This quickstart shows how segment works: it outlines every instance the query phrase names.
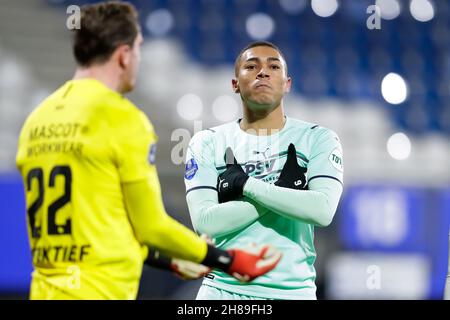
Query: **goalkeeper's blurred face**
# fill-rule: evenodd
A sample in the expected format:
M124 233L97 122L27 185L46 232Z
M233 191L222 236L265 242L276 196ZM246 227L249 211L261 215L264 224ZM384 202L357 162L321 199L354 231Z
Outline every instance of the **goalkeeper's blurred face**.
M141 33L138 33L132 47L126 46L123 49L123 51L119 61L121 67L123 71L121 79L122 84L119 90L120 92L125 93L130 91L134 89L139 68L141 56L140 50L143 40Z
M282 55L274 48L267 46L257 46L248 49L242 53L236 64L236 78L232 80L232 85L235 92L240 94L245 105L254 111L272 109L280 105L283 97L285 93L289 92L291 85L291 80L287 75L287 68L286 63Z

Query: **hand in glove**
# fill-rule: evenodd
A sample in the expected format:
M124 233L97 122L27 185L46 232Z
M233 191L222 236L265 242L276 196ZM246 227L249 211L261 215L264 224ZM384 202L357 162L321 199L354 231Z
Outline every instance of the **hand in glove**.
M279 178L275 183L276 186L300 190L307 190L307 179L305 174L307 170L306 168L300 166L297 161L295 145L291 143L288 148L287 159L279 177Z
M245 184L249 177L245 173L242 168L237 162L231 149L228 147L226 151L225 156L226 170L218 176L217 186L219 203L222 203L238 199L243 196L243 189Z

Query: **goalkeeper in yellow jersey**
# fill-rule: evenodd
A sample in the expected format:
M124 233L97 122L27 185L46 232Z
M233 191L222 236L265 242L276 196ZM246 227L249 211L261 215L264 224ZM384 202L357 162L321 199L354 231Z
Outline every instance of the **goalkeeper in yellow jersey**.
M16 161L23 178L26 196L28 228L34 268L30 293L30 299L135 299L144 262L150 265L171 270L186 278L196 278L216 267L246 282L272 270L281 258L279 251L269 245L250 249L219 250L167 215L163 205L157 172L153 163L157 138L147 116L122 95L133 89L140 58L140 47L142 40L135 8L130 4L119 2L108 2L81 7L81 28L74 31L73 50L78 66L73 79L68 81L42 102L27 119L21 131Z

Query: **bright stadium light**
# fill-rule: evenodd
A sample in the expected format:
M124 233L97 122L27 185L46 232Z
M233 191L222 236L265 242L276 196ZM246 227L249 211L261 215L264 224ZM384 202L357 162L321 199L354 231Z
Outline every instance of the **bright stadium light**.
M251 15L247 18L246 25L246 31L250 37L256 40L264 40L269 38L273 34L275 27L275 23L273 19L268 15L264 13L256 13Z
M393 104L398 104L403 103L406 99L408 94L408 90L407 85L404 79L399 75L395 73L389 73L383 78L381 86L381 92L383 97L388 103Z
M380 8L381 14L381 18L382 18L386 20L390 20L394 19L399 16L400 12L401 12L401 8L400 4L398 0L376 0L376 5Z
M407 159L410 155L411 151L411 143L409 138L403 133L399 132L394 134L388 139L387 144L387 150L390 156L395 159L398 160L403 160Z
M306 0L279 0L281 8L287 13L293 15L298 14L302 11L303 11L307 4Z
M433 3L429 0L412 0L410 3L410 11L412 16L418 21L422 22L426 22L432 20L434 17L435 12Z
M201 115L203 109L203 105L202 101L200 97L194 94L189 93L185 95L180 98L177 104L177 111L180 116L184 119L189 120L193 120L197 118Z
M229 95L221 95L214 100L212 107L212 112L216 119L223 122L228 122L234 120L238 116L239 106L235 99Z
M321 17L329 17L331 16L337 11L339 4L337 0L311 0L311 5L313 12L317 15Z
M157 36L163 36L170 32L172 28L174 23L174 19L172 14L169 10L165 9L157 9L149 14L146 19L145 24L147 29L152 35Z

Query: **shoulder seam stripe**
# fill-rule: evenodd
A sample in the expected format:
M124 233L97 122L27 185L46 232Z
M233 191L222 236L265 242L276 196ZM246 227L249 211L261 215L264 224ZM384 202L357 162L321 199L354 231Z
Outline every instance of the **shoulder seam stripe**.
M196 186L198 187L194 187L190 189L189 188L186 192L186 196L189 192L199 189L211 189L217 191L217 188L216 187L206 186Z
M338 181L343 187L343 183L337 178L332 176L324 175L317 175L319 176L310 177L312 178L308 179L308 183L312 180L318 178L327 178L332 179Z

